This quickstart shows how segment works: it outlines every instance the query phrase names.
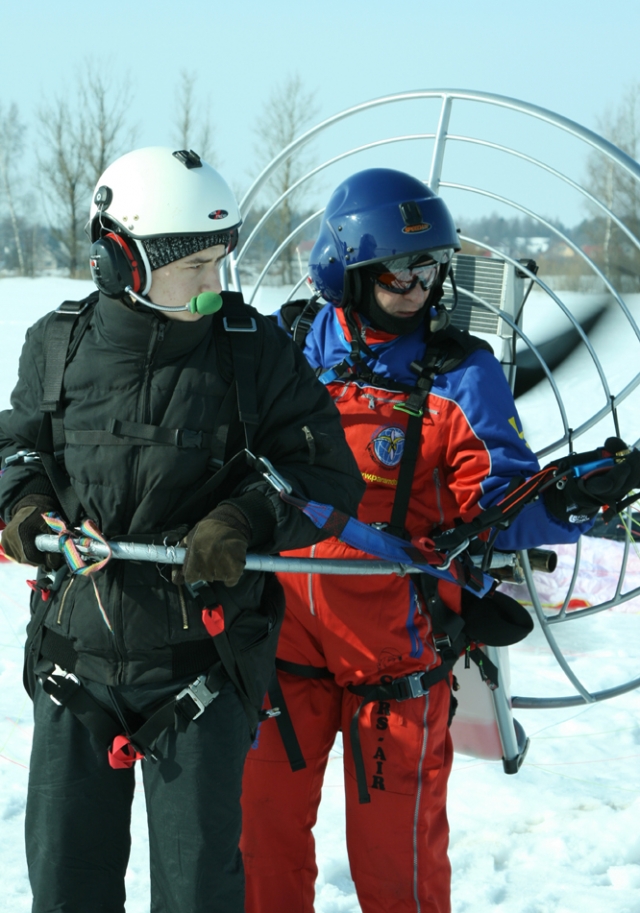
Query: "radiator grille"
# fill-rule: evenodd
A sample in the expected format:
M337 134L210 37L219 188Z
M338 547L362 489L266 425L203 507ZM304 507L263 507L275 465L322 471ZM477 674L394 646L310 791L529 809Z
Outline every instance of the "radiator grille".
M458 289L458 304L452 315L452 323L455 327L474 333L498 334L499 316L464 294L463 289L467 289L497 308L501 307L503 295L505 262L501 260L463 255L457 255L453 261L453 273ZM447 308L451 308L453 304L451 285L447 281L443 301Z

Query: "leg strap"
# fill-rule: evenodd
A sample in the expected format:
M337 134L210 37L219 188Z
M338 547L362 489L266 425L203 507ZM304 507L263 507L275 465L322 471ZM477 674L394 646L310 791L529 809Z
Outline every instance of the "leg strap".
M108 752L110 765L115 768L130 767L137 759L146 758L157 759L153 751L156 741L165 730L175 727L176 713L180 713L188 722L197 719L217 696L223 684L228 680L219 661L209 672L201 675L174 697L158 706L134 733L123 732L123 724L106 710L92 696L73 673L60 670L40 675L43 688L54 702L70 710Z
M290 716L278 677L277 670L301 677L318 679L334 677L328 668L294 663L276 658L273 672L268 691L271 707L280 710L276 718L278 728L292 771L304 769L307 765L302 753L292 720Z
M392 701L402 701L425 696L433 685L448 678L450 671L450 666L444 663L435 669L422 673L418 672L396 679L389 678L378 683L361 685L346 685L349 691L364 698L352 718L350 726L350 735L351 749L353 756L360 804L370 803L370 797L366 781L366 774L359 733L360 714L365 705L379 700Z

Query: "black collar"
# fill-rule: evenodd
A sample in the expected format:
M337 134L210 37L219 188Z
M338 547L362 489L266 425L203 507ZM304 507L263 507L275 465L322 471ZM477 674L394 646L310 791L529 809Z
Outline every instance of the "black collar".
M164 326L164 338L161 345L163 359L179 358L197 347L207 335L211 333L212 325L211 315L202 316L198 321L185 322L168 319L159 312L148 309L133 310L119 300L112 299L100 294L96 310L96 325L99 333L110 346L129 352L146 352L151 338L158 330L160 326Z

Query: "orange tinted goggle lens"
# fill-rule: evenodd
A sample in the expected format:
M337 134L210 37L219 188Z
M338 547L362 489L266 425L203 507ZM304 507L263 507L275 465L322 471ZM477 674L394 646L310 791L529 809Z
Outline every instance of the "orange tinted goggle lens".
M428 265L394 271L384 271L376 276L376 280L378 284L391 290L410 290L419 282L426 288L431 288L435 281L438 271L438 264Z

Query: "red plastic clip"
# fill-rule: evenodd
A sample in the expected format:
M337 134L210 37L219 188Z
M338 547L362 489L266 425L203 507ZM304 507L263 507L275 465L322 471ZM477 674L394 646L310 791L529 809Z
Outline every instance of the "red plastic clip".
M223 631L225 626L223 610L221 605L217 605L212 608L206 608L202 610L202 618L204 626L211 637L215 637Z
M26 580L27 584L34 592L39 592L42 600L46 602L48 601L51 595L51 590L43 587L35 580Z
M108 760L109 764L112 769L127 769L132 767L136 761L144 759L144 755L137 750L128 738L124 735L118 735L114 739L108 751Z

